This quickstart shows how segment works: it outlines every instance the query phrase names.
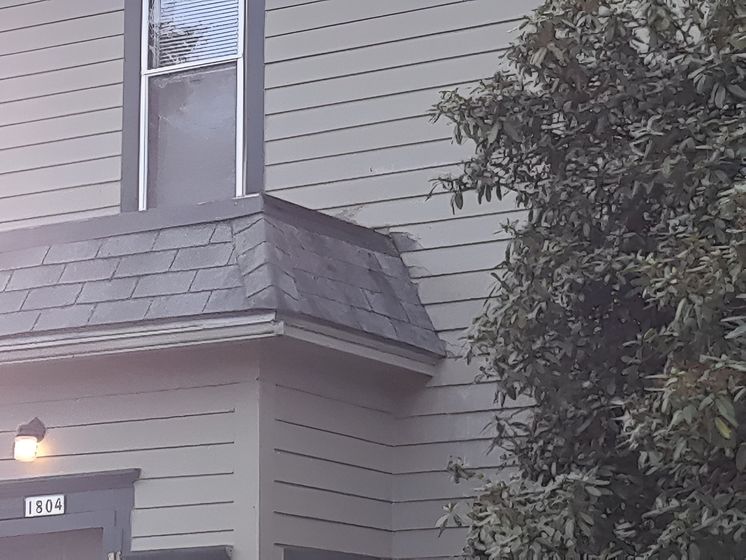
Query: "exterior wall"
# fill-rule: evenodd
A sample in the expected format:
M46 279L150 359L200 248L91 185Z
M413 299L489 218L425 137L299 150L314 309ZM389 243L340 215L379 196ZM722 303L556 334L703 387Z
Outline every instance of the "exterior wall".
M463 330L480 310L490 285L489 269L500 261L506 243L494 234L513 208L509 201L479 207L471 203L453 217L447 195L440 194L425 202L432 178L451 169L469 150L453 145L446 123L431 124L425 115L443 89L468 86L494 72L499 52L506 46L518 21L538 0L395 0L378 2L337 0L310 3L298 0L267 0L266 41L266 188L271 194L371 227L390 232L396 237L435 325L455 356L460 350ZM464 456L472 466L503 472L498 453L485 455L488 439L482 432L493 407L491 390L471 384L476 372L453 357L446 360L428 386L401 406L393 433L395 449L392 558L438 558L458 554L464 542L462 530L449 530L439 539L434 526L445 502L471 494L470 488L453 484L444 470L450 456Z
M258 482L257 365L250 355L214 348L163 352L19 366L3 366L0 372L0 479L5 480L135 468L142 469L140 480L135 483L135 508L132 515L132 550L234 545L236 560L256 560ZM23 464L12 460L12 442L17 426L38 415L48 427L47 437L41 443L40 456L35 462Z
M469 150L453 145L446 124L430 124L425 114L443 88L466 87L491 73L519 18L539 0L266 0L266 189L273 195L395 235L435 324L453 356L459 352L462 331L480 309L490 283L489 269L499 261L506 244L493 233L512 209L509 201L479 207L470 205L453 217L445 194L424 202L432 178L451 169ZM491 471L501 468L499 454L485 455L488 438L480 435L492 407L492 392L471 384L475 372L451 356L427 387L396 403L382 404L387 391L354 377L331 384L319 371L319 386L268 383L265 421L278 432L268 467L278 473L266 491L277 500L271 514L279 527L271 544L299 545L405 559L442 558L459 552L464 533L450 529L439 540L433 526L445 501L470 494L469 488L454 486L443 471L450 455L464 455L472 465ZM0 3L0 229L118 212L120 196L123 0L12 0ZM32 417L35 403L45 399L59 407L57 432L76 453L43 458L29 467L0 460L0 478L142 466L134 522L136 548L226 544L238 535L233 497L237 489L233 445L222 440L236 413L226 409L238 397L227 387L237 379L229 377L209 386L202 370L148 376L142 364L134 375L144 384L135 394L126 377L80 377L89 395L78 395L81 386L53 381L49 396L17 395L13 371L0 380L0 402L23 402L0 408L0 443L6 451L15 425ZM257 495L242 491L238 498L252 512ZM153 416L159 405L169 411L167 419ZM288 405L302 395L311 395L298 407ZM249 382L239 384L249 394Z
M268 350L262 361L262 415L264 422L260 436L268 447L263 450L266 461L262 486L266 491L262 495L267 534L262 558L282 559L282 548L295 547L362 555L373 558L392 558L392 502L394 483L394 449L391 442L396 422L394 410L404 388L390 372L362 370L359 360L355 363L337 356L330 359L329 351L315 351L300 347L284 353Z
M122 117L123 0L12 0L0 2L0 230L114 213L118 211L120 199L119 191Z

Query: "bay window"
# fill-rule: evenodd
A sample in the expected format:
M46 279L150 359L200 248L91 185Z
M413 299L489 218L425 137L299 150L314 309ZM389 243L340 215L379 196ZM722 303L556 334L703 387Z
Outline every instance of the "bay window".
M197 204L244 194L244 44L245 0L146 0L142 11L140 103L139 174L138 205L140 210L164 206Z

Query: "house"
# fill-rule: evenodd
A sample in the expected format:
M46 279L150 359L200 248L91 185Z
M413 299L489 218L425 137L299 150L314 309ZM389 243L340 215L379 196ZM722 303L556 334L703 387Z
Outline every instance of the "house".
M309 560L434 559L459 554L464 531L448 528L440 538L434 526L446 502L470 495L470 487L453 484L444 470L450 456L462 456L484 472L504 474L498 454L485 455L490 436L482 432L494 407L490 388L472 384L476 370L457 358L464 328L479 311L506 242L495 234L510 204L469 205L454 217L445 193L424 202L432 178L451 169L469 150L453 144L446 124L431 125L425 115L443 89L468 86L492 72L519 19L536 1L488 0L0 0L0 558L168 560L261 559Z

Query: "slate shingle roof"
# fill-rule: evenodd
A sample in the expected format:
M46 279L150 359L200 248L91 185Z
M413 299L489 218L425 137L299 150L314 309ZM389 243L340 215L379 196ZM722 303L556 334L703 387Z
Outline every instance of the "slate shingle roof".
M28 247L0 253L0 337L73 329L86 329L118 324L220 314L272 311L331 324L441 355L444 350L392 241L386 236L262 195L256 210L244 216L221 218L207 222Z

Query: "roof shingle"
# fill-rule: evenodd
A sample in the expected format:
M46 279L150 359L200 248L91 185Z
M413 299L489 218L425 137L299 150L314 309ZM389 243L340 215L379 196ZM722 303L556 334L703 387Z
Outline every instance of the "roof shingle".
M86 329L119 323L267 310L331 324L442 356L444 350L392 240L387 236L262 195L260 208L245 216L218 218L211 222L72 241L0 253L0 333L0 337L59 330Z

